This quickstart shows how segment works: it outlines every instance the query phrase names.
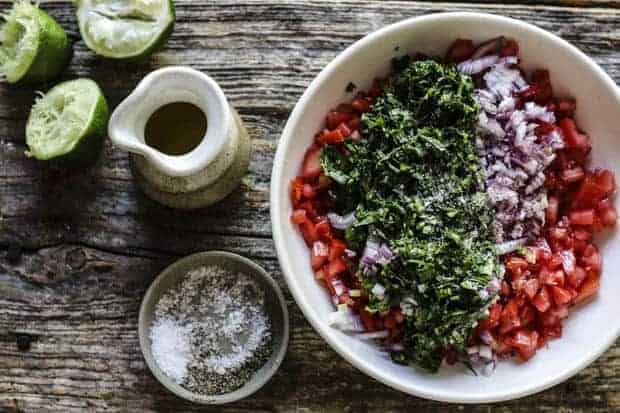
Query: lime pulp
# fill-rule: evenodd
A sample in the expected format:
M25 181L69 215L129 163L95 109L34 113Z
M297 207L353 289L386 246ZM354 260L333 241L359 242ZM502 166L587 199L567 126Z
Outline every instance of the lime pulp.
M66 34L62 28L55 20L36 5L32 4L28 1L17 1L10 11L2 16L5 21L0 30L0 72L11 83L21 82L28 83L48 81L60 74L68 62L71 54L70 45Z
M29 150L29 154L39 160L62 159L74 161L89 161L96 157L101 146L102 139L106 133L109 114L108 106L101 90L95 82L89 79L77 79L61 83L53 88L46 94L37 100L31 111L26 127L26 140Z
M141 59L147 57L167 40L172 31L175 20L174 4L172 0L75 0L77 7L77 16L82 37L89 48L99 55L106 57L118 59Z

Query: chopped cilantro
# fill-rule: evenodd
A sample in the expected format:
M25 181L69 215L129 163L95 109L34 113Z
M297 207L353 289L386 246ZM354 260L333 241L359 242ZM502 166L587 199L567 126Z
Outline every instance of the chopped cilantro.
M339 212L355 211L356 224L346 232L347 239L359 250L370 233L386 242L398 257L375 272L359 274L364 289L369 295L368 311L385 312L408 296L416 303L406 321L402 342L405 350L392 354L395 362L414 363L434 372L438 369L446 349L463 351L478 320L484 317L493 298L480 294L498 269L491 227L493 217L483 188L484 180L474 145L474 125L479 109L473 97L472 78L459 74L453 66L444 66L432 60L411 63L401 59L393 63L399 70L393 75L383 93L362 118L365 139L345 142L346 155L334 145L323 149L321 160L324 172L336 182L332 194ZM378 283L386 288L381 297L373 296L371 289Z

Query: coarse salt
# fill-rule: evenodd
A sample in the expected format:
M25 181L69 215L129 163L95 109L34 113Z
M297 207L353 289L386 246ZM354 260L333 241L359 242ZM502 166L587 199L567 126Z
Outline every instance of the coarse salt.
M190 347L189 336L191 332L191 325L183 326L171 318L164 318L156 320L152 327L150 336L152 344L151 349L153 356L161 370L178 384L182 383L187 374L190 357Z

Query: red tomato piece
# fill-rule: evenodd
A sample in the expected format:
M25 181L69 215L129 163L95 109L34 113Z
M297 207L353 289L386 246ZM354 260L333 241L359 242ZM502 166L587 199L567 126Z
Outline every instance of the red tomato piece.
M340 274L344 272L346 269L346 264L341 258L337 258L329 261L327 273L328 277L335 277Z
M521 326L518 311L519 311L518 304L516 299L511 299L506 305L503 309L500 318L500 333L504 334L513 330Z
M512 273L518 273L520 274L522 270L526 269L529 265L528 262L524 259L519 257L513 256L511 256L505 263L506 269Z
M519 47L518 43L514 40L512 39L508 39L504 44L501 49L499 55L502 57L513 56L517 56L519 51Z
M329 246L329 260L330 262L341 258L344 253L346 249L346 243L336 238L333 238Z
M444 59L446 63L458 63L468 59L473 55L476 49L472 41L468 39L456 39L452 44L447 53Z
M586 209L571 211L569 214L569 219L571 224L576 225L588 226L593 224L594 222L595 213L594 209Z
M548 197L548 205L546 211L546 219L548 225L555 225L558 219L559 201L558 197L553 196Z
M292 221L296 224L300 224L306 222L308 219L306 213L306 211L302 209L298 209L300 210L294 210L291 217Z
M555 100L554 105L554 110L556 115L560 118L567 117L572 118L576 109L576 100L572 98L561 98Z
M480 331L489 330L499 325L500 317L502 311L502 307L500 303L495 303L489 307L489 316L485 319L478 321L478 327Z
M530 300L533 299L538 292L540 288L540 284L538 279L534 278L530 278L532 279L527 280L523 288L524 293L527 295Z
M320 162L321 148L317 146L313 146L306 152L302 166L302 176L305 178L314 178L319 176L322 170Z
M581 167L577 167L569 169L564 170L562 173L562 179L568 184L576 182L578 182L584 179L585 175L584 171Z
M359 112L363 112L361 113L367 112L370 108L370 103L368 99L364 98L359 98L354 99L352 103L353 108L354 108Z
M538 332L529 330L519 330L514 333L510 342L512 346L516 349L520 357L524 361L526 361L533 357L538 347L538 340L539 336Z
M617 221L617 213L612 203L609 199L605 199L600 201L597 207L597 212L600 219L603 225L607 227L611 227L615 225Z
M556 305L562 305L567 304L572 301L572 295L566 290L562 288L555 286L550 286L549 289L550 287L551 294Z
M574 120L570 118L564 118L559 121L558 125L562 131L562 133L564 140L569 147L573 147L584 148L589 147L589 139L586 135L579 133L576 125Z
M600 287L600 278L597 276L589 276L583 283L578 291L578 295L575 299L575 303L580 303L594 295L598 291Z
M337 129L342 135L345 138L350 136L352 132L352 130L348 125L348 124L344 122L340 124L339 124L337 128Z
M320 143L334 144L343 142L345 139L345 137L339 129L333 129L335 130L327 131L323 132L320 136Z
M574 271L573 272L568 274L567 276L567 280L568 284L569 285L574 288L578 288L583 282L585 279L587 275L585 270L581 267L580 266L576 266Z
M355 116L353 113L349 113L340 111L330 111L326 117L326 124L328 129L332 130L342 123L351 120Z
M376 330L376 321L374 315L370 313L363 308L361 308L359 312L360 317L366 329L367 330L371 332Z
M551 300L547 288L543 286L535 297L532 301L532 303L536 308L539 312L543 313L547 311L551 306Z

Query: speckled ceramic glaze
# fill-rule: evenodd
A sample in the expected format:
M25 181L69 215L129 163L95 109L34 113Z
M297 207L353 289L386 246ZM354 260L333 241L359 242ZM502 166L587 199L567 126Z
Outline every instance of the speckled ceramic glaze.
M289 337L289 321L288 312L283 294L277 284L265 270L251 260L232 253L217 251L194 253L175 262L158 275L147 291L141 305L139 317L139 337L141 349L148 366L156 378L169 390L181 398L197 403L206 404L221 404L233 402L247 397L262 387L273 375L279 367L285 356ZM184 388L163 373L154 358L151 349L150 331L154 316L155 307L162 295L179 284L189 271L205 266L217 265L232 272L242 273L254 279L265 290L266 307L271 319L272 345L271 356L264 366L257 370L249 381L242 387L230 393L214 396L208 396L194 393Z
M187 67L171 67L152 72L143 79L138 86L117 108L112 115L109 127L109 136L115 144L131 152L132 170L140 186L147 195L158 202L175 208L192 209L207 206L221 200L236 188L247 170L250 151L250 138L242 121L236 112L228 103L222 91L213 79L203 73ZM200 144L189 153L177 156L166 155L147 145L144 138L145 125L152 113L165 104L181 101L191 103L202 109L207 116L208 126L205 136Z

